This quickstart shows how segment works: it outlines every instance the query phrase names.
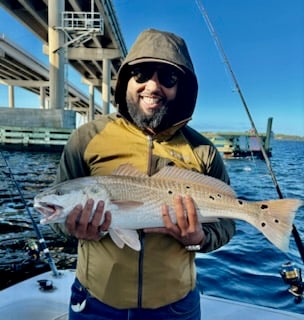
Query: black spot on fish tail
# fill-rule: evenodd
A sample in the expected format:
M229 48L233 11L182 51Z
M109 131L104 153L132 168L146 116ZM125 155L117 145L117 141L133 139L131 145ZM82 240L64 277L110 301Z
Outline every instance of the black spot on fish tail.
M263 228L267 226L267 223L264 221L261 222L261 227L263 227ZM278 219L273 219L273 221L275 224L279 224L280 222L280 220Z
M261 220L256 226L264 235L267 239L283 251L287 252L289 248L289 243L290 237L292 230L293 222L296 212L299 207L303 205L303 201L296 199L277 199L279 200L274 200L255 202L259 206L256 208L260 210L259 216Z

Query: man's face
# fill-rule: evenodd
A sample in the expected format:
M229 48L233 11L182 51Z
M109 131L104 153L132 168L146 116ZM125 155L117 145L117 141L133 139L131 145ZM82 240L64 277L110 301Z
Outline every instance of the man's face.
M161 122L169 107L168 103L174 100L176 96L178 84L178 80L180 76L180 72L174 67L163 63L140 63L142 64L135 65L131 73L131 77L128 82L126 96L127 105L129 113L137 126L142 129L149 128L153 130L157 128Z

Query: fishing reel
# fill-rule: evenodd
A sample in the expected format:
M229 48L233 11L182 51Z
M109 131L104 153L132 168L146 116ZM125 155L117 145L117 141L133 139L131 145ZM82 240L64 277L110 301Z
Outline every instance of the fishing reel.
M295 303L299 303L303 300L304 296L304 283L302 279L302 273L301 269L297 268L296 267L293 262L288 262L284 264L283 263L280 273L282 278L284 282L290 286L288 290L295 298Z
M26 245L27 253L31 260L36 261L38 261L40 258L40 250L38 245L35 240L31 239L29 239L28 241L27 239Z

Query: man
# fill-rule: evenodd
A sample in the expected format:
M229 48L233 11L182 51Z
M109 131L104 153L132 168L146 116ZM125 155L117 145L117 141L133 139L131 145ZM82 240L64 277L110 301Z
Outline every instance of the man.
M220 156L212 143L187 125L194 110L198 87L192 63L184 40L171 33L150 29L140 34L119 70L115 94L118 112L114 114L106 115L81 127L73 133L63 152L57 176L57 182L88 175L108 175L121 164L131 163L140 171L152 175L166 165L172 165L215 177L229 183L229 179ZM67 218L65 226L67 232L79 239L76 278L72 291L70 313L70 320L91 319L146 319L167 319L200 320L200 301L197 287L194 260L196 251L206 252L216 249L229 241L235 231L233 221L221 218L218 222L201 225L198 221L193 200L188 196L175 195L174 206L178 223L173 224L169 216L167 206L160 208L165 227L138 231L142 249L138 253L126 246L122 249L118 248L107 234L111 221L111 212L103 212L104 205L102 201L98 203L91 223L89 219L93 206L93 201L89 199L84 208L77 204ZM104 214L105 219L102 225L98 225Z

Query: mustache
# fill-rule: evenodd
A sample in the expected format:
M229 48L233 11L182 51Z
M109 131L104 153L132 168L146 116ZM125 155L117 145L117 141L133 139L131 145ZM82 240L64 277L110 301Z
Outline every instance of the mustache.
M137 104L133 103L129 100L127 98L127 109L131 118L136 125L141 129L143 130L147 128L154 130L158 128L161 124L163 120L168 113L169 106L166 104L152 111L154 112L150 115L145 114L139 107Z

